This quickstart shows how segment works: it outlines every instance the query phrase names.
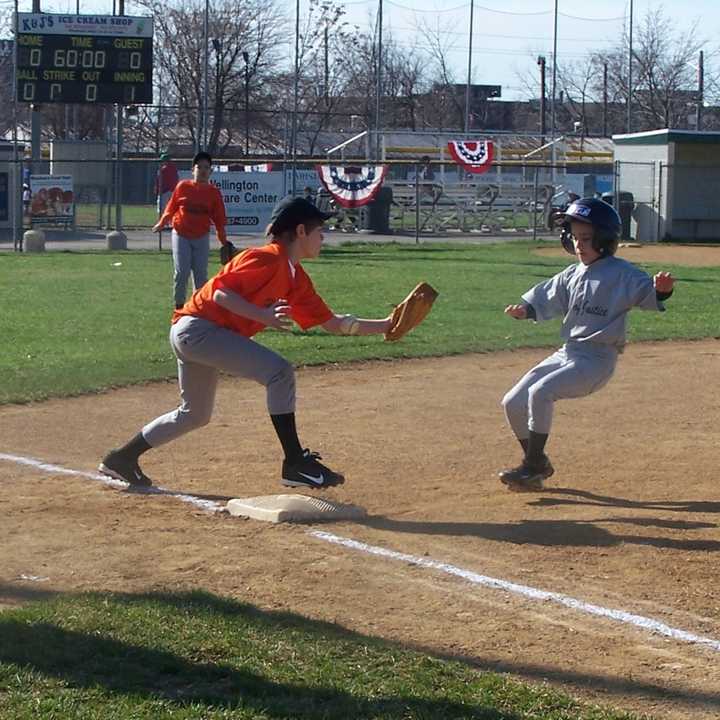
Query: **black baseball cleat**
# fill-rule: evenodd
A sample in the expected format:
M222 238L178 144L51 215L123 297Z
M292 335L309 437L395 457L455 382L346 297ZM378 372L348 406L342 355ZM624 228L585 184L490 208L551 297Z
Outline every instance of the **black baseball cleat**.
M100 472L118 480L126 482L132 486L141 487L148 487L152 486L152 482L150 478L145 475L141 469L136 458L132 459L120 451L114 450L105 456L98 468Z
M544 462L543 466L539 468L528 465L525 461L518 467L507 470L501 471L499 475L501 482L507 486L511 491L518 492L535 492L543 490L543 480L550 478L554 473L554 469L548 457L544 455Z
M304 448L302 457L291 464L288 460L283 460L282 473L282 484L289 487L305 487L319 489L343 484L345 480L344 476L331 470L320 462L321 456L317 453Z

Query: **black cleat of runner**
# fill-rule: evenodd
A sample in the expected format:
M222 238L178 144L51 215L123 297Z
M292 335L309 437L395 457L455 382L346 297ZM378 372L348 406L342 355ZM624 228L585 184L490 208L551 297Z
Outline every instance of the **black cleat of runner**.
M285 460L282 467L282 484L289 487L306 487L314 489L320 489L343 484L345 480L343 475L335 472L319 462L322 456L305 448L302 456L292 464Z
M554 469L549 459L545 457L544 467L536 468L530 466L524 462L518 467L507 470L501 471L499 475L501 482L507 486L511 491L518 492L535 492L543 490L543 481L551 477L554 473Z
M137 459L128 458L125 454L117 450L113 450L105 456L98 468L100 472L113 478L119 480L126 482L132 486L139 487L149 487L153 485L151 479L144 474L139 465Z

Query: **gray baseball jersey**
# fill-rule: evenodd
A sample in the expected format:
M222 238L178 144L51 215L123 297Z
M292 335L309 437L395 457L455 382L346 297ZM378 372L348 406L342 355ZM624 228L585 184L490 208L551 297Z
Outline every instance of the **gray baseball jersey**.
M548 280L537 285L522 295L523 301L533 306L537 322L563 316L561 336L565 342L578 343L586 342L612 346L622 353L626 340L626 316L631 308L636 307L645 310L664 311L665 307L657 298L652 279L644 272L630 263L614 256L609 256L598 260L587 266L581 263L572 265Z

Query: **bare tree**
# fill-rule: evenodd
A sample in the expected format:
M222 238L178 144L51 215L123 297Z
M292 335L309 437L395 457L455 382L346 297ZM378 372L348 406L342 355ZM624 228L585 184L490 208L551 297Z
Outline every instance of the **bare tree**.
M334 114L347 108L346 93L349 83L348 58L355 56L360 43L360 29L344 20L345 8L331 0L310 0L307 13L302 24L299 41L299 111L297 121L298 144L303 152L314 154L320 134L331 127ZM294 103L294 72L282 76L283 94L286 98L285 104L289 109Z
M424 20L417 27L417 31L427 45L429 80L431 85L429 102L426 108L425 123L436 127L459 127L463 126L464 110L464 93L459 93L457 89L458 83L448 55L455 47L455 28L448 22L442 24L439 19L434 27Z
M680 31L661 9L649 10L639 24L633 40L633 83L632 94L634 130L680 127L687 127L687 117L696 100L697 74L696 65L699 53L706 42L699 32L699 24L697 20L688 30ZM600 60L608 63L610 80L609 90L612 107L612 126L615 131L623 131L625 124L623 119L628 97L628 81L627 62L629 47L628 36L624 34L618 46L609 52L597 54ZM711 87L717 79L710 77L707 82Z
M279 45L277 39L281 34L283 17L273 0L250 0L239 5L231 0L217 0L212 3L209 18L209 45L208 100L211 113L207 147L213 152L222 151L234 141L244 124L246 81L249 96L253 107L269 104L268 87L279 61ZM155 65L163 83L163 98L165 103L176 108L178 121L194 144L198 139L197 110L203 103L204 44L203 39L204 0L176 1L170 5L164 0L139 0L155 17ZM156 135L156 129L150 126L151 134Z
M601 124L602 102L602 60L594 55L590 55L581 60L560 65L557 70L558 82L562 95L562 103L556 103L556 128L560 131L570 131L576 122L580 123L582 138L594 130L599 133L602 127L598 123L598 116Z

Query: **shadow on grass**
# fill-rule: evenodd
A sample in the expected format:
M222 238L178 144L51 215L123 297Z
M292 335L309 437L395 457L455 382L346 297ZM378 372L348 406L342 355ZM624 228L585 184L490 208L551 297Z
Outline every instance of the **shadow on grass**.
M475 718L485 720L519 720L520 716L511 711L499 711L485 705L405 694L375 695L372 680L362 674L371 671L374 658L370 655L367 668L359 666L354 677L346 682L352 686L352 693L338 686L343 682L333 675L321 686L300 682L279 682L240 665L202 661L110 637L111 630L79 632L31 615L44 607L40 605L0 615L0 664L9 663L80 688L102 688L113 694L135 697L145 701L166 700L181 708L191 703L205 705L208 710L234 708L258 712L262 717L337 720L360 718ZM109 614L130 611L137 620L135 605L150 603L162 613L178 613L196 622L201 615L237 619L239 632L246 626L251 632L281 635L288 644L291 633L302 633L313 650L323 643L349 643L394 654L407 650L398 644L354 633L336 624L310 619L291 612L268 611L228 598L198 591L174 593L118 594L92 594L75 596L81 603L89 597L103 602ZM485 673L510 673L532 681L561 683L614 694L617 702L628 696L667 701L683 706L720 711L720 691L671 688L648 681L524 662L521 654L517 661L491 660L475 656L444 653L417 644L410 649L440 659L459 662ZM490 675L485 691L501 687L502 679ZM63 603L74 596L67 594L52 611L63 619ZM224 653L241 658L241 650L228 647ZM425 673L418 685L430 677ZM444 679L448 671L439 671ZM149 610L157 620L156 610Z
M243 668L242 646L233 648L230 633L222 653L240 659L234 664L196 659L204 650L185 647L193 659L170 651L113 638L112 629L79 631L43 619L32 619L32 607L0 615L0 661L91 691L99 687L113 694L143 701L167 701L180 708L193 704L216 710L237 709L272 718L312 718L335 719L380 717L387 718L476 718L486 720L520 720L514 712L498 711L486 705L423 696L425 674L415 680L419 695L400 692L375 695L372 679L363 679L361 669L346 682L352 691L339 687L350 668L341 669L339 675L330 670L327 681L305 681L303 671L309 659L300 660L292 681L271 680L272 670L262 674L249 666L263 664L263 657L250 656ZM173 594L93 595L106 605L108 615L102 617L104 627L112 626L111 614L116 613L118 629L125 630L123 622L137 623L137 612L131 605L141 602L160 607L160 619L155 609L148 610L161 628L163 614L203 615L232 617L238 619L237 633L247 630L255 635L264 630L273 635L295 631L304 634L309 652L318 652L316 645L331 641L381 646L381 641L364 637L329 623L315 621L290 613L267 612L249 605L199 592ZM279 657L277 669L287 674L287 658ZM281 646L293 642L288 635L282 634ZM81 613L82 609L68 603L67 610ZM320 649L318 664L329 662ZM62 618L64 607L52 608ZM320 675L314 668L310 675Z

